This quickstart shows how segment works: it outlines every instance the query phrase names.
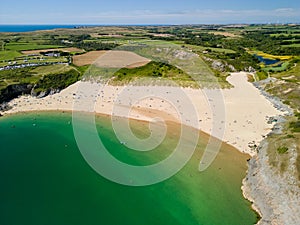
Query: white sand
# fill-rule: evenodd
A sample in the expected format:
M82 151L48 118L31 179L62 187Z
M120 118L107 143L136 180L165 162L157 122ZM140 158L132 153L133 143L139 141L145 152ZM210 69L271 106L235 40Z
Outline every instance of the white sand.
M13 108L3 114L9 114L18 112L60 110L73 110L73 102L77 110L93 112L104 114L114 114L142 120L151 120L151 117L158 117L165 114L164 119L173 120L198 128L205 132L214 136L232 145L242 152L248 153L253 156L256 153L248 147L249 143L254 141L257 145L262 140L264 135L268 134L273 126L272 124L267 124L267 117L279 115L283 113L273 107L271 103L250 83L247 80L247 74L242 72L240 73L234 73L227 79L235 88L223 90L199 90L187 88L154 86L132 86L126 87L108 86L104 86L100 84L80 81L57 94L40 99L30 96L22 96L13 100L9 103ZM194 105L198 115L198 119L196 123L187 119L193 116L193 111L191 110ZM184 114L183 118L179 120L180 113ZM131 110L130 114L125 114L129 108ZM185 98L184 99L184 92L189 99ZM138 99L144 95L144 100ZM76 103L80 103L78 107ZM171 103L168 102L168 97ZM177 111L172 106L176 107Z

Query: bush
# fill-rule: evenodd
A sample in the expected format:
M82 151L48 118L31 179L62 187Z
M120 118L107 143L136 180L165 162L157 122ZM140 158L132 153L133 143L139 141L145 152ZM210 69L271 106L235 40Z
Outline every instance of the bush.
M300 132L300 121L298 120L299 121L291 122L289 126L292 130L294 132Z
M118 71L114 74L117 78L119 80L129 80L133 78L142 77L161 77L174 79L185 80L187 79L192 80L189 76L180 69L172 65L167 64L162 62L155 62L153 61L144 66L135 68L123 68Z
M284 146L280 146L282 147L277 148L278 153L280 154L284 154L288 151L288 147Z
M260 79L258 80L263 80L268 78L268 76L267 72L263 71L260 71L256 73L258 78Z

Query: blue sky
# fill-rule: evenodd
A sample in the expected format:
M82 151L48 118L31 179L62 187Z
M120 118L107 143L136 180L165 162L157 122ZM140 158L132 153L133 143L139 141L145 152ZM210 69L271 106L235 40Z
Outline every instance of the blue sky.
M192 24L215 23L263 23L276 22L285 23L287 22L300 23L300 0L253 0L249 1L235 0L182 0L178 1L174 0L154 0L150 1L138 0L125 0L121 1L109 0L86 0L82 1L70 0L53 0L49 1L37 0L21 1L1 0L0 5L0 24Z

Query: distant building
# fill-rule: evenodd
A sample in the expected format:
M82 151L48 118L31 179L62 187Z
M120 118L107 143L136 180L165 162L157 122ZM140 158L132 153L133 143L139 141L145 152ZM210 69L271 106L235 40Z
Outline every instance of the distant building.
M45 55L43 56L54 57L59 57L62 55L58 52L46 52L41 54Z

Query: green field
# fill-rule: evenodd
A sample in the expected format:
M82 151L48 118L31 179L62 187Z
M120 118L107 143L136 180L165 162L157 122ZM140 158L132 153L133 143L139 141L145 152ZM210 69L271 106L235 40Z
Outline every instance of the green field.
M23 55L20 52L16 51L0 51L0 62L2 61L6 61L13 60L17 57L19 57Z
M63 46L53 45L47 45L34 43L16 42L10 42L12 43L8 43L5 45L5 49L8 50L20 51L31 50L48 49L55 48L59 48Z
M300 43L296 44L284 45L281 46L284 47L290 47L294 48L295 47L299 48L300 47Z
M34 73L35 73L39 75L43 75L53 73L65 72L69 70L74 67L72 67L64 64L58 64L54 65L50 65L37 67L30 71Z
M76 70L73 66L64 65L58 64L60 65L52 65L36 67L28 67L20 69L0 71L0 89L6 88L7 86L12 84L29 83L34 84L38 82L43 76L45 76L53 74L62 74L67 73L67 72L72 70ZM62 82L63 84L63 81L59 81Z
M34 42L9 42L2 46L3 47L1 48L5 50L0 51L0 67L15 65L17 64L18 65L32 63L45 63L68 62L68 58L66 57L51 57L39 55L40 56L28 56L21 53L22 51L29 50L40 50L44 49L59 48L63 46L53 45L49 45L41 44Z
M271 71L275 72L279 72L287 70L288 67L290 63L289 62L285 62L280 65L282 66L273 66L263 67L262 70L265 71L271 72Z
M278 34L275 33L270 35L272 37L277 37L281 36L290 37L288 36L292 37L296 37L300 36L300 34L296 33L297 34L292 33L288 34L284 34L282 33Z
M0 52L0 66L5 66L8 64L4 62L7 61L15 61L18 63L24 63L19 60L21 59L15 59L24 56L21 52L21 51L30 50L35 50L53 48L59 48L62 46L54 45L43 45L36 43L16 42L10 42L3 46Z
M213 52L220 53L226 53L224 54L233 53L237 53L233 50L229 49L217 48L207 47L201 46L189 45L185 45L185 46L194 51L199 51L201 52L209 50Z

